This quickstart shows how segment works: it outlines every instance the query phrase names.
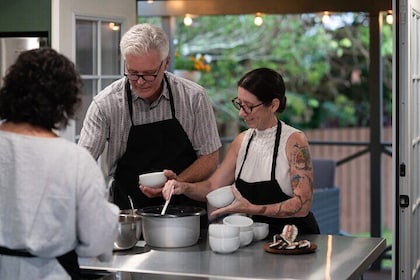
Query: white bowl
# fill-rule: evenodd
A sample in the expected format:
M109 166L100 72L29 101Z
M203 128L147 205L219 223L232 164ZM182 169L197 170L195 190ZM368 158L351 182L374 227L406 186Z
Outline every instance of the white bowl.
M239 227L227 225L225 224L210 224L208 230L209 237L210 236L220 238L228 238L239 237L239 231L240 233Z
M221 208L226 206L232 203L234 199L234 195L231 189L231 185L227 186L226 186L218 188L208 193L206 197L209 204L217 208Z
M243 247L249 245L253 240L253 231L251 230L247 231L240 231L239 240L240 238L240 247Z
M155 188L163 187L163 186L167 180L167 178L164 174L163 172L151 172L153 173L148 173L139 175L139 182L144 186Z
M228 225L235 226L240 228L240 231L251 231L252 233L252 228L253 220L250 218L245 216L235 215L231 215L229 216L228 216L223 219L223 223Z
M237 250L240 246L240 240L239 236L230 238L219 238L211 236L209 236L209 245L212 251L219 253L231 253Z
M260 240L261 240L267 237L269 233L269 226L267 223L255 222L254 222L252 226L253 234L253 240L257 241Z

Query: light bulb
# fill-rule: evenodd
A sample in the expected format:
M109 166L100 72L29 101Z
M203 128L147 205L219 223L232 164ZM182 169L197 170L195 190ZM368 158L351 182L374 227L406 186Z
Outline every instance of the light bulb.
M393 16L392 11L388 11L386 17L386 22L390 25L394 24L393 23Z
M120 28L121 27L113 22L110 22L108 26L109 26L110 29L114 31L118 31Z
M328 24L330 21L330 13L327 11L325 11L322 16L322 23L324 24Z
M257 26L261 26L263 23L263 21L261 13L257 13L254 19L254 24Z
M186 14L184 18L184 23L186 26L190 26L191 25L193 21L190 15L188 14Z

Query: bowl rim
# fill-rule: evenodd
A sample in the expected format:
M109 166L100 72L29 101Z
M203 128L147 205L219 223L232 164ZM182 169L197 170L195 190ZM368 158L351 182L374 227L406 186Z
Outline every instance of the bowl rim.
M163 206L164 205L159 205L157 206L151 206L142 208L138 210L138 214L141 216L147 217L166 218L189 217L194 216L200 216L206 214L206 210L200 207L190 206L169 205L164 216L160 214L162 210ZM170 212L176 211L177 209L179 213L174 214Z
M252 219L248 217L244 216L231 215L224 218L223 219L223 223L226 224L233 226L240 227L252 227L253 222L254 223ZM229 220L232 219L242 219L248 223L241 225L229 223ZM231 217L239 217L241 218L229 218Z
M211 197L216 194L222 191L224 191L229 188L229 190L231 190L230 187L233 185L225 185L227 186L223 186L213 190L208 193L207 193L206 197ZM230 193L232 193L232 196L233 194L232 190Z
M142 178L146 177L160 175L158 176L162 175L166 177L167 176L165 176L163 171L157 171L155 172L151 172L143 173L138 175L138 176L140 180L140 177L144 177Z

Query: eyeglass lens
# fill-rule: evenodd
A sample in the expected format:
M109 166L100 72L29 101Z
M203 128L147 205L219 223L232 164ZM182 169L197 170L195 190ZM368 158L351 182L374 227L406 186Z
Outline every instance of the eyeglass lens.
M235 108L238 110L242 109L246 114L250 114L254 108L255 108L263 104L264 103L262 103L255 105L249 106L245 104L241 104L241 103L237 97L233 99L232 98L232 102Z
M136 81L141 78L145 81L151 82L155 80L157 76L158 75L148 75L138 74L126 73L125 76L131 81Z
M158 69L155 73L156 74L141 74L127 73L123 74L127 77L128 80L133 81L137 81L141 78L145 81L149 82L153 82L156 78L162 66L163 62L162 60Z

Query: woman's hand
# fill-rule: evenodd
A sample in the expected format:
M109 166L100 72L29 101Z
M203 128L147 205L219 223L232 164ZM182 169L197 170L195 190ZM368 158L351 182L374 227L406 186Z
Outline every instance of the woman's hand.
M150 198L159 197L163 195L163 192L162 194L165 185L159 188L153 188L146 186L140 184L139 187L142 192L148 197ZM164 171L163 169L164 174L168 179L167 183L170 180L176 179L177 177L176 173L171 170L169 170L165 169Z
M184 193L185 189L185 184L176 180L168 180L165 184L162 190L162 194L166 201L169 197L172 190L172 195L179 195ZM173 191L172 189L173 187Z
M235 186L231 186L235 199L234 200L231 204L225 207L218 209L214 211L209 215L214 216L215 216L223 214L234 213L240 213L250 214L252 213L249 213L251 208L252 209L253 204L251 204L248 200L244 198Z

